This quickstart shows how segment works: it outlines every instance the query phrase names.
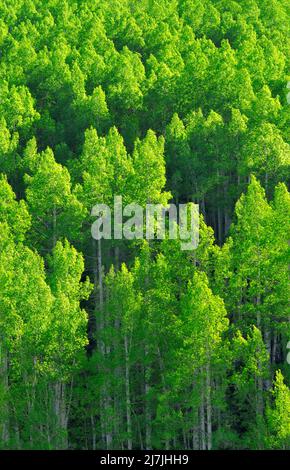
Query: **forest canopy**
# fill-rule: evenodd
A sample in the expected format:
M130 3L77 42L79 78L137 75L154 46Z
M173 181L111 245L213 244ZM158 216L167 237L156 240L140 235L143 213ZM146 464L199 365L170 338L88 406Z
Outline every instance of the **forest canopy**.
M290 105L287 101L290 51L289 25L290 3L283 0L2 0L0 4L0 449L290 449L290 364L286 361L290 343L289 272L290 199L288 189L290 156L289 133ZM91 235L92 207L99 202L112 206L115 194L123 197L124 203L184 204L190 202L200 205L200 240L196 250L181 251L180 240L94 240Z

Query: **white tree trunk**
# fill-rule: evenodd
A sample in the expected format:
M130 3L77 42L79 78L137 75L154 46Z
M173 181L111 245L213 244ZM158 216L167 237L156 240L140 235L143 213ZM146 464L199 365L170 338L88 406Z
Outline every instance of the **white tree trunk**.
M210 450L212 449L212 417L211 396L211 379L210 370L210 366L209 362L206 366L206 399L207 419L207 449Z
M206 440L205 421L205 413L204 398L204 394L203 385L202 387L201 396L200 415L200 426L201 446L201 450L206 450Z
M2 441L4 445L8 444L9 438L9 412L7 398L9 385L8 378L8 355L6 350L0 345L0 376L2 379L2 384L4 395L5 396L2 411L2 417L3 415L2 422L1 431Z
M126 400L126 407L127 429L127 444L128 450L132 450L132 429L131 410L130 389L130 374L129 361L129 357L128 338L126 333L125 335L124 341L125 353L125 378Z
M151 420L152 420L150 403L148 397L150 390L149 377L150 379L150 367L146 366L145 367L145 444L146 450L151 450ZM145 343L145 359L149 354L148 347Z

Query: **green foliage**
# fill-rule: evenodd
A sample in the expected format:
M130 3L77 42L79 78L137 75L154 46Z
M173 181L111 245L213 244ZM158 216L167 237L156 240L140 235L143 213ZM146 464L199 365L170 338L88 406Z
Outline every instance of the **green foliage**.
M269 428L269 436L268 438L271 448L278 448L289 449L290 425L290 389L285 385L282 373L278 370L275 378L273 390L273 408L268 407L267 413Z
M286 184L289 173L289 106L287 96L290 44L288 32L289 8L287 0L109 0L17 0L0 3L0 445L0 449L240 449L289 449L289 370L285 357L290 334L289 320L289 195ZM116 240L97 243L91 239L91 207L101 202L113 208L114 196L122 196L124 205L135 202L141 205L196 202L201 208L198 249L182 252L179 240L126 241Z

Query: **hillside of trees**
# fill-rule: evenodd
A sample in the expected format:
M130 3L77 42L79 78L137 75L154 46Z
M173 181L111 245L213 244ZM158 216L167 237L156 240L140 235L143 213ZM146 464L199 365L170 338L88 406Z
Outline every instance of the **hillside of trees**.
M290 105L287 101L290 48L289 26L290 3L283 0L2 0L0 4L0 449L290 449L290 347L289 272L290 198L287 189L290 159L289 131ZM122 195L124 203L197 203L200 208L200 241L196 250L181 251L180 240L93 240L91 208L99 202L112 206L115 195Z

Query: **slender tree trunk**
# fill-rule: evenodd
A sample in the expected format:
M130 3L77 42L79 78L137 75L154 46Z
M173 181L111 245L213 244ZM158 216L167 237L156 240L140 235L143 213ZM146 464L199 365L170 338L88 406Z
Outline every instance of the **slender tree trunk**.
M263 408L262 393L263 387L263 383L262 378L259 373L257 382L258 384L258 390L257 409L257 414L262 414ZM261 332L261 314L259 308L258 308L257 313L257 326ZM261 305L260 304L260 295L258 295L256 300L257 306ZM259 372L261 369L261 365L259 360L258 362L258 366Z
M161 375L163 392L165 395L167 391L164 374L165 374L165 369L161 353L159 346L158 349L158 354L160 371ZM170 444L168 438L166 438L165 442L165 446L166 450L168 450L170 446Z
M119 447L118 441L120 443L120 428L122 424L123 419L121 399L122 395L122 366L118 363L114 370L115 382L115 386L113 390L114 396L114 434L117 440L118 449ZM114 347L115 351L120 351L119 347L120 339L119 334L114 337ZM114 325L115 331L119 333L120 329L120 322L119 318L115 318Z
M204 399L204 395L203 384L202 387L201 395L200 414L200 426L201 446L201 450L206 450L206 440L205 421L205 412Z
M57 239L56 233L57 225L57 221L56 208L54 204L53 209L53 227L52 244L52 245L53 250L56 245Z
M183 444L183 449L186 450L187 450L187 442L185 430L186 429L182 428Z
M60 383L58 382L56 383L55 383L53 387L54 395L54 404L53 402L55 421L55 425L56 429L53 430L54 435L58 436L59 432L59 425L60 405ZM57 450L60 449L60 446L58 438L57 441L55 444L55 446Z
M199 440L198 436L199 432L198 426L197 425L193 427L192 434L192 446L193 450L199 450Z
M99 284L99 296L100 318L100 333L102 334L105 326L104 307L104 295L103 276L102 255L102 251L101 238L98 241L98 268L99 278L98 276ZM110 429L111 423L108 419L108 412L111 406L112 399L106 386L104 386L103 391L103 401L105 410L106 420L106 431L105 435L106 445L107 450L112 448L112 433ZM108 346L106 347L102 339L101 341L101 352L104 359L110 352L110 347Z
M259 358L258 361L258 376L256 381L257 385L256 408L257 425L258 439L258 447L259 449L261 445L260 432L260 425L259 425L261 418L263 415L264 404L263 401L263 380L261 376L261 364ZM261 313L259 307L261 300L260 295L258 295L256 300L257 308L257 325L260 331L261 331ZM260 351L258 351L259 355Z
M93 413L91 413L90 417L91 425L92 441L92 449L95 450L96 450L96 436L95 421Z
M222 210L220 206L221 203L220 198L221 193L220 184L220 173L218 169L217 170L217 174L218 186L217 190L218 194L218 199L217 218L217 236L219 245L223 244L222 243L223 235L223 225L222 223L223 219L222 214Z
M266 390L270 390L271 386L271 382L270 378L271 374L271 333L268 327L265 327L264 338L265 343L267 351L269 355L269 379L268 377L265 381L265 384Z
M129 357L128 338L126 333L125 335L124 341L125 351L125 377L126 399L126 406L127 428L127 444L128 450L132 450L132 429L131 410L130 389L130 378L129 361Z
M67 449L68 445L67 440L67 424L66 405L65 384L59 380L54 386L54 411L56 419L56 434L61 436L57 441L56 445L57 449Z
M2 441L4 446L8 444L9 438L9 420L8 397L8 391L9 387L8 374L8 356L7 352L0 343L0 377L2 377L2 384L4 396L4 400L2 410L2 427L1 431Z
M48 448L51 449L51 437L50 433L51 427L51 392L50 387L51 386L47 385L45 387L45 395L46 415L46 434L47 438Z
M100 295L98 291L100 282L102 286L102 281L99 281L99 278L102 274L101 265L101 246L97 248L97 245L95 239L92 239L92 243L93 255L92 257L93 261L94 288L94 293L95 313L93 321L95 327L99 336L97 339L97 348L101 357L104 357L104 351L102 339L100 335L102 323L100 318L103 312L99 312L101 305ZM104 430L104 423L103 410L104 410L102 389L100 393L99 404L100 424L101 436L103 447L106 443L106 438ZM100 315L97 317L97 313Z
M138 434L139 436L140 450L144 450L143 438L141 429L139 419L137 419Z
M151 450L151 422L152 418L151 413L151 409L149 397L150 388L150 384L149 382L151 373L150 368L149 366L145 366L145 442L146 450ZM149 353L147 344L145 344L145 360L149 355Z
M16 450L19 450L21 448L20 443L20 435L18 422L16 422L14 428L15 437L16 443Z
M220 207L218 207L217 212L217 232L219 245L223 244L222 243L222 239L223 239L222 235L223 231L222 222L222 212Z
M204 220L206 224L206 210L205 197L203 197L201 201L201 211L204 217Z
M225 238L229 230L231 223L231 219L228 212L229 212L229 210L228 205L225 205L224 216L224 230L223 234L224 238ZM228 185L228 178L225 178L224 185L224 201L227 201Z
M271 360L272 364L275 364L276 358L277 342L277 334L278 333L274 332L273 339L273 345L272 349Z
M98 251L97 256L98 270L99 278L98 276L99 284L99 303L100 309L103 313L104 298L103 281L102 258L102 249L101 240L98 240Z
M210 370L210 366L209 362L206 366L206 399L207 419L207 449L210 450L212 449L212 417L211 396L211 377Z
M117 270L119 270L120 264L120 251L119 246L115 246L114 250L115 262L115 266Z

